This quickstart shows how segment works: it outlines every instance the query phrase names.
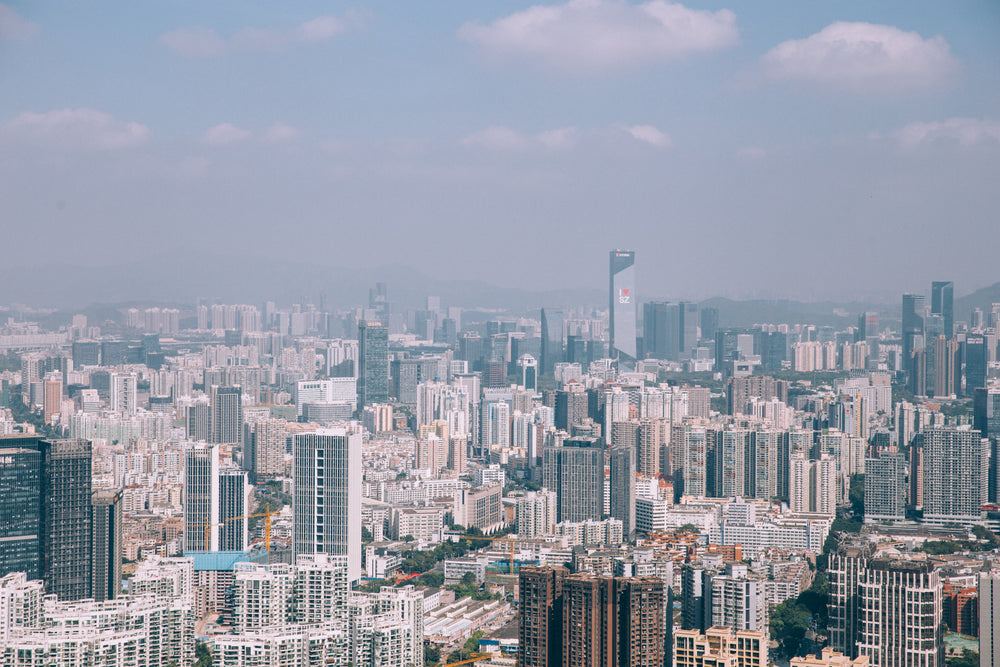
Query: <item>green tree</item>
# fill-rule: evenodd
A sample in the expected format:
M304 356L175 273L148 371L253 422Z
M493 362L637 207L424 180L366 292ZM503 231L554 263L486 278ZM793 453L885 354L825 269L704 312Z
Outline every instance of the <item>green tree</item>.
M433 667L439 664L441 659L441 653L439 648L430 644L425 644L424 649L424 663L425 667Z
M775 607L770 620L770 626L771 638L778 642L780 655L790 658L796 656L800 644L810 626L810 612L808 608L796 601L788 600Z
M963 655L959 657L951 657L946 659L946 667L979 667L980 661L978 653L969 649L963 649Z
M432 571L424 574L419 577L418 581L423 585L434 588L440 588L444 582L444 574L439 572Z
M374 541L374 538L370 530L366 527L362 525L361 535L362 533L362 540L364 544L370 543Z
M195 655L196 659L192 667L212 667L213 663L213 658L209 646L204 642L196 641L195 650Z

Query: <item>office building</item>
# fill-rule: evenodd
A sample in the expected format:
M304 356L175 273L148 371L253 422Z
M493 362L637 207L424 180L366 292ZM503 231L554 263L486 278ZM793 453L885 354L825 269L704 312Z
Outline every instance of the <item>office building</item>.
M75 369L80 369L86 366L97 366L100 362L100 342L91 340L79 340L72 343L72 354L73 364Z
M250 492L247 471L231 469L221 469L219 476L219 551L245 551L249 548L248 515L252 512L249 506Z
M680 359L681 349L681 318L679 305L666 302L646 302L643 308L643 340L645 357L675 361Z
M829 644L833 648L852 658L858 657L858 647L861 618L863 609L859 586L874 551L873 546L866 541L845 541L840 544L835 552L830 554L827 575L829 584L828 627Z
M988 502L995 503L1000 501L1000 388L976 388L973 394L973 428L979 431L989 444L989 465L987 487Z
M211 434L211 406L207 403L196 403L186 407L184 413L187 439L190 441L200 441L207 442Z
M918 357L918 352L924 348L924 310L925 296L913 294L903 294L902 299L902 345L903 367L907 374L912 389L918 377L923 371L923 365ZM922 391L913 393L924 394Z
M219 493L219 446L195 446L185 451L185 481L183 490L184 500L184 552L219 551L220 510Z
M225 444L241 444L242 440L243 421L242 410L242 390L239 386L228 387L212 385L210 395L211 414L210 423L210 442Z
M31 436L0 436L0 530L0 578L12 572L25 572L29 579L41 579L41 545L42 523L41 490L44 471L42 454L38 444L39 438Z
M541 312L540 370L541 374L548 376L552 374L555 364L563 361L563 349L564 333L563 328L565 316L561 309L543 308Z
M386 403L389 399L389 367L388 344L388 327L381 322L359 322L359 346L358 350L359 362L357 391L360 404L364 406L374 403Z
M543 447L543 486L557 494L557 522L576 522L590 520L600 520L603 515L605 452L595 440L568 440L560 447Z
M944 328L943 332L945 337L949 339L954 336L954 283L950 281L932 281L931 306L931 314L941 316L943 320Z
M986 337L981 334L967 334L965 344L965 387L964 396L972 396L975 390L986 386L988 355Z
M86 440L42 440L39 444L43 459L41 506L42 546L42 573L47 593L57 595L60 600L80 600L91 596L92 556L92 515L91 511L92 451L91 443Z
M860 628L858 634L858 653L870 657L872 667L944 667L945 661L942 614L942 588L938 573L926 558L905 558L897 555L877 554L867 565L859 580L860 616Z
M118 598L121 594L123 546L123 528L122 490L94 490L92 497L93 528L92 555L92 593L90 597L99 602Z
M570 432L573 426L580 425L589 415L589 396L583 385L576 383L570 383L563 389L556 392L554 413L555 427L560 430Z
M357 581L361 576L362 435L360 428L352 427L321 429L313 433L296 435L294 441L295 474L294 505L294 549L296 554L326 554L348 556L348 581Z
M609 300L609 319L610 353L614 358L623 355L630 359L636 359L637 327L637 304L635 290L635 252L630 250L611 250L610 255Z
M938 524L953 523L968 525L982 522L982 506L988 498L989 467L988 463L989 445L978 430L947 428L928 428L923 431L922 461L923 473L923 516L925 522Z

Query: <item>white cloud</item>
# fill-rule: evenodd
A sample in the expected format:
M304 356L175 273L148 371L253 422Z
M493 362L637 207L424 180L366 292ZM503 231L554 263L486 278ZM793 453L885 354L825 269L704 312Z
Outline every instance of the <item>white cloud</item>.
M545 131L536 134L536 140L549 150L562 150L570 148L576 143L578 131L573 127L568 127Z
M41 113L24 112L3 126L3 133L16 140L45 145L60 149L79 150L111 150L135 147L145 142L152 134L149 128L141 123L122 121L107 113L91 109L80 108L59 110Z
M690 54L716 50L735 45L739 37L734 13L724 9L715 12L689 9L683 5L656 0L637 5L611 0L571 0L565 4L552 6L537 5L496 20L489 24L467 23L457 32L460 38L477 45L490 55L519 58L562 69L591 71L673 61Z
M35 34L39 30L38 25L24 18L16 11L7 5L0 3L0 41L4 40L25 39Z
M948 43L940 36L925 39L915 32L907 32L895 27L859 22L837 22L804 39L784 41L762 56L760 63L763 75L768 79L777 80L811 82L840 89L894 92L927 88L941 83L959 64L951 54Z
M227 39L211 28L202 27L182 28L162 34L159 39L160 43L179 55L195 58L213 57L234 51L276 51L298 43L314 43L327 40L347 29L348 22L333 15L323 15L292 27L248 27L240 30Z
M230 123L222 123L208 129L205 133L202 139L204 143L214 146L228 145L242 141L250 137L251 133Z
M276 122L267 129L264 134L264 140L273 143L280 143L294 141L301 137L301 132L297 128L280 122Z
M905 126L896 133L896 138L903 146L912 148L924 143L939 140L953 141L965 146L969 146L981 143L993 141L1000 142L1000 121L969 118L952 118L944 121L928 122L915 122Z
M622 128L636 140L657 148L666 148L672 146L672 141L669 136L654 126L648 125L635 125Z

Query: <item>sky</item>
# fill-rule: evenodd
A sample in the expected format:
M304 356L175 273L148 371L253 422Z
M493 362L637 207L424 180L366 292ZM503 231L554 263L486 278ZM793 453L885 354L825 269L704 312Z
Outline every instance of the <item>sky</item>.
M196 251L246 263L295 260L341 267L406 265L435 278L475 278L508 288L551 289L606 286L609 248L635 248L640 292L663 298L895 299L904 291L927 291L931 280L954 280L959 295L1000 280L1000 2L624 2L583 0L555 3L439 1L350 3L328 2L182 1L92 3L6 0L0 9L0 224L4 264L72 273L73 266L106 266L135 261L185 267L185 253Z

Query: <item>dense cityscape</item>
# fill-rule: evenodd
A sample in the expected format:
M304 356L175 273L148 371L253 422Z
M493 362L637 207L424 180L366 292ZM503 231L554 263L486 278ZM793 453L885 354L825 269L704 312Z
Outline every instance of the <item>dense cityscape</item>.
M776 322L730 327L726 310L695 302L644 301L635 279L642 252L612 250L607 304L547 306L524 313L454 307L429 294L422 308L399 308L385 283L372 286L367 305L335 310L311 303L130 305L99 322L85 314L10 306L0 334L3 370L0 376L0 635L4 665L289 665L554 667L558 665L767 666L996 664L1000 651L995 635L1000 584L1000 455L1000 303L959 313L952 282L932 282L929 293L902 294L901 307L836 315L842 325Z
M172 0L168 2L0 0L0 667L1000 667L1000 38L1000 2L911 0L782 2L703 0Z

